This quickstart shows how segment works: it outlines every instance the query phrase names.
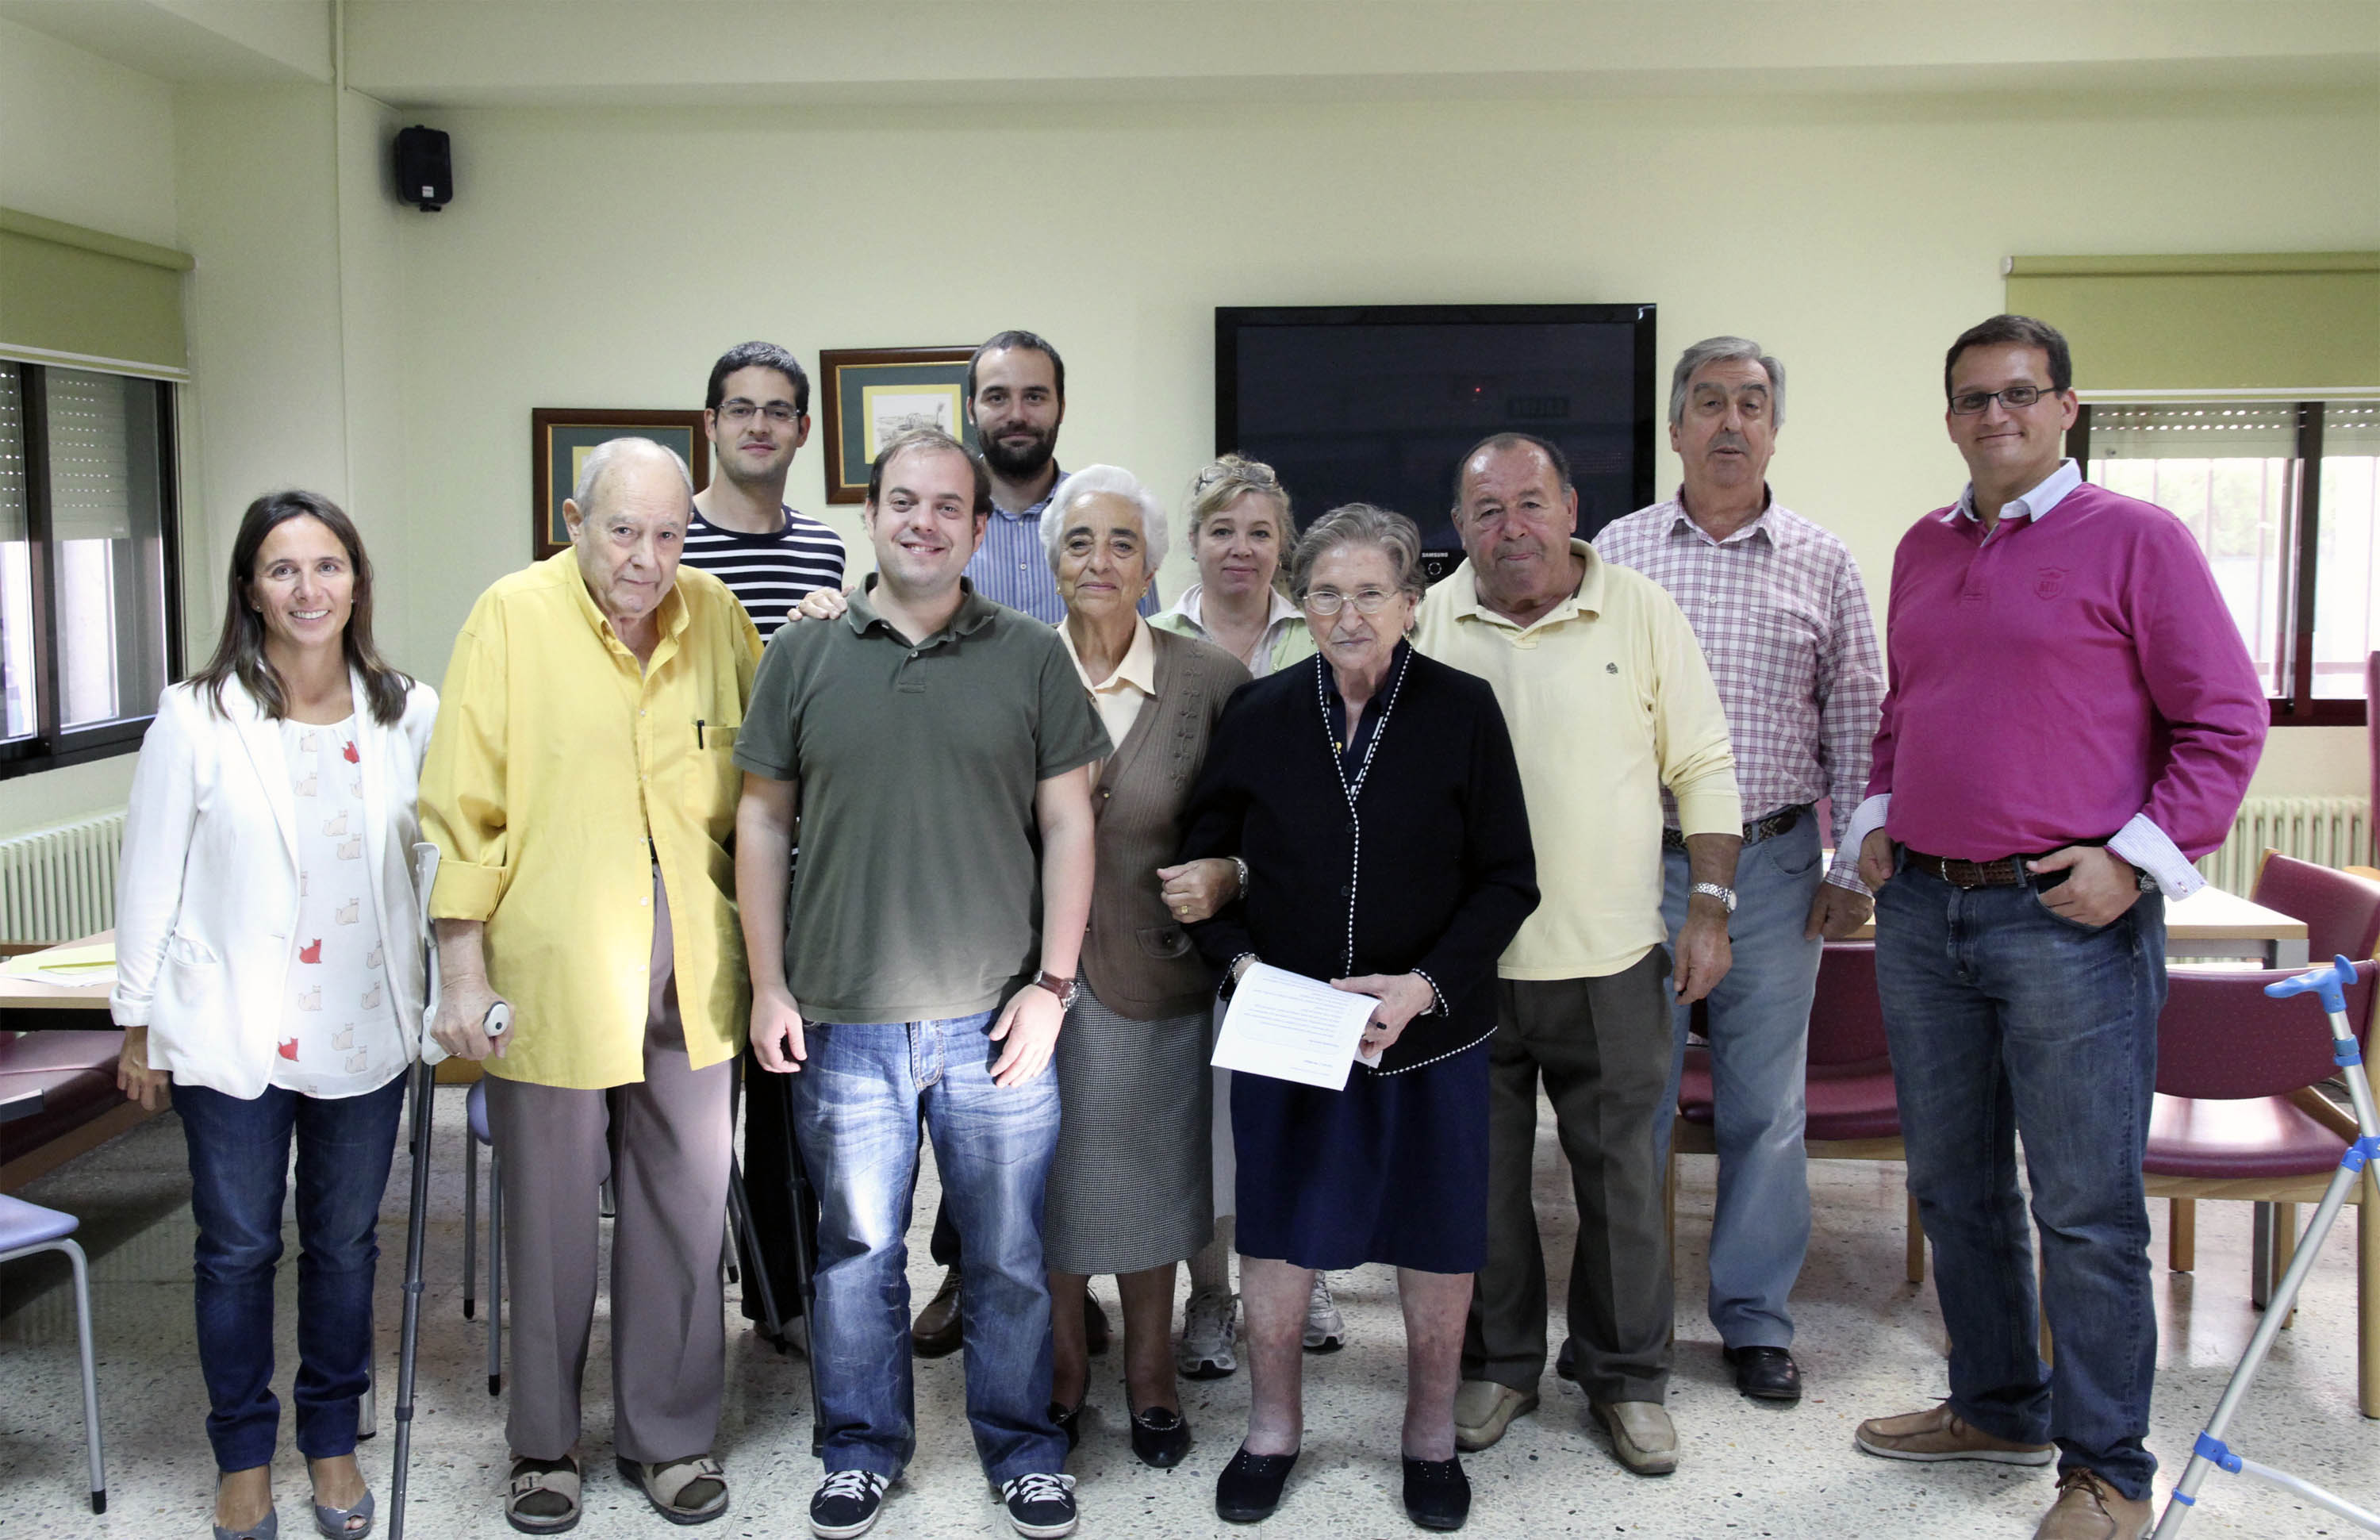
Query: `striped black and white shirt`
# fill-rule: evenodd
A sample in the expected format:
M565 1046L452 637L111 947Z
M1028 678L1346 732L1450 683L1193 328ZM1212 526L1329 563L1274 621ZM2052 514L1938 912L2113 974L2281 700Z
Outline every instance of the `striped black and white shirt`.
M683 548L682 562L720 577L744 606L764 643L783 624L789 612L808 593L822 588L841 588L846 556L841 538L829 526L786 507L783 528L767 534L748 534L715 527L696 511L691 513Z

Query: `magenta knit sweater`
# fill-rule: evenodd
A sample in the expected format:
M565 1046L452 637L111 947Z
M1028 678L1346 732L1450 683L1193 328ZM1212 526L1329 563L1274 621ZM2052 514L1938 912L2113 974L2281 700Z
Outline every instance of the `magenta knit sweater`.
M2194 537L2168 510L2085 483L2037 520L2006 521L1987 542L1976 522L1940 509L1920 520L1900 540L1892 572L1887 632L1888 682L1867 794L1893 793L1886 829L1895 841L1936 855L1984 860L2110 836L2141 813L2193 859L2223 843L2259 758L2269 714L2259 679Z

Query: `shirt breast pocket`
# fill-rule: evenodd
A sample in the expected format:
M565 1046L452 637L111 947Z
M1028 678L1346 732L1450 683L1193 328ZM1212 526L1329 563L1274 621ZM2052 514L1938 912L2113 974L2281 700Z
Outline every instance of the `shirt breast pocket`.
M742 771L733 759L738 723L706 722L698 729L697 746L685 762L681 771L687 809L710 825L715 835L722 838L732 825L741 788Z

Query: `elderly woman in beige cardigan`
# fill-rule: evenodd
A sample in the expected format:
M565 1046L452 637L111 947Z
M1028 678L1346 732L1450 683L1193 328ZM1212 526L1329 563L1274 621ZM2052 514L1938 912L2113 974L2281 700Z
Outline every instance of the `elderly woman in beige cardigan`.
M1160 1469L1177 1463L1191 1444L1180 1410L1170 1342L1175 1269L1212 1231L1209 1079L1206 1061L1213 977L1183 929L1237 891L1238 871L1228 860L1172 867L1185 800L1204 758L1208 730L1248 670L1216 646L1152 628L1135 611L1166 553L1164 510L1127 471L1098 465L1075 473L1055 490L1041 528L1067 614L1059 629L1117 749L1096 771L1097 879L1077 990L1056 1055L1064 1118L1045 1203L1044 1246L1052 1302L1054 1414L1074 1438L1089 1386L1082 1298L1090 1274L1113 1274L1122 1293L1126 1387L1134 1452Z

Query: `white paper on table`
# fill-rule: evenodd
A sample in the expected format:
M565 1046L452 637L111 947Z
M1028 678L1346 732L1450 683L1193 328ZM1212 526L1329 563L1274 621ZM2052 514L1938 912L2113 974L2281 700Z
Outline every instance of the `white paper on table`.
M1345 1087L1365 1025L1379 1002L1375 997L1335 989L1327 983L1258 963L1251 964L1235 986L1210 1062L1216 1066L1342 1091Z

